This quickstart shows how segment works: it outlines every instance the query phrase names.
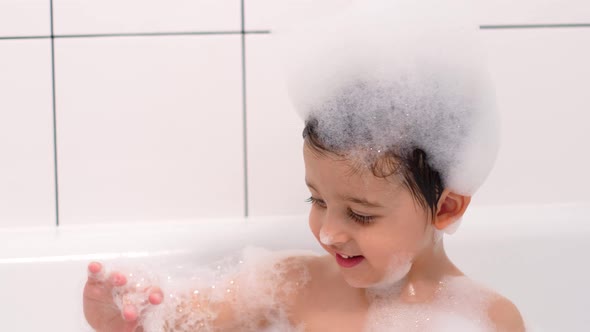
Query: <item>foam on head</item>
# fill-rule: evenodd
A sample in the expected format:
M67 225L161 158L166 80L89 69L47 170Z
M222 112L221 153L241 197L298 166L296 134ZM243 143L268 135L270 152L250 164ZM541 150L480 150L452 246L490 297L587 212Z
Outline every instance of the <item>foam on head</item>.
M417 147L427 152L429 163L440 172L444 186L459 194L472 195L484 181L492 167L497 153L499 120L494 106L494 95L478 38L478 26L460 15L465 12L465 2L365 0L345 11L317 22L302 24L293 29L277 31L278 45L283 54L288 80L289 93L296 108L305 121L315 121L319 139L328 148L340 153L363 153L366 162L372 162L386 151L392 151L399 155L406 155Z

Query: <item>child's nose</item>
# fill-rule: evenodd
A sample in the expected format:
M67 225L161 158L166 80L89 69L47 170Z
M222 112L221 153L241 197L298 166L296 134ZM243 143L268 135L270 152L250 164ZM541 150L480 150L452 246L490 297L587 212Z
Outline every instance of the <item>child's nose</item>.
M319 235L321 243L328 246L338 246L344 244L350 240L350 238L341 220L339 220L336 218L331 218L328 216L322 225Z

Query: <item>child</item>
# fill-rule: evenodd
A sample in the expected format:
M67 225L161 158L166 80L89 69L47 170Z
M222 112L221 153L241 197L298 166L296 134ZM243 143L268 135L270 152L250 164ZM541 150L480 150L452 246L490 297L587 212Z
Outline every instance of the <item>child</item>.
M358 169L358 165L327 150L317 142L314 125L308 122L304 147L307 185L310 189L312 206L309 221L312 232L329 255L318 257L311 256L286 259L284 264L290 266L284 280L278 282L287 284L302 280L301 268L307 269L308 279L295 294L287 293L280 299L292 325L303 325L305 331L411 331L470 330L524 331L523 323L518 311L510 301L468 281L446 255L442 240L436 233L458 220L469 205L470 197L457 194L441 186L440 176L427 165L424 151L416 150L407 160L387 155L377 166L376 170ZM95 277L102 267L97 263L90 263L90 276L84 294L84 308L87 319L97 331L135 331L139 312L131 306L124 307L123 314L113 303L111 287L125 285L125 275L114 273L108 282ZM223 300L208 309L216 314L215 319L207 324L221 331L246 331L244 322L233 325L240 299L225 299L231 304L224 308ZM260 311L258 315L248 319L248 323L255 321L260 323L250 331L256 331L266 324L264 311L273 308L249 308ZM155 288L144 296L153 305L161 304L163 298L162 290ZM179 328L183 323L170 316L170 330L187 331L197 330L199 321L186 329ZM196 301L183 306L198 315L205 303ZM389 173L396 168L396 175L382 176L383 172Z
M390 39L396 48L375 49L349 48L345 55L331 38L320 39L333 44L323 53L316 47L312 56L331 61L299 61L291 74L291 93L305 121L303 150L306 183L311 193L309 223L312 233L328 254L323 256L314 255L266 254L257 262L251 261L220 279L222 292L204 287L181 288L170 300L156 284L130 288L124 274L115 271L105 280L102 264L94 262L89 265L89 278L84 291L84 310L88 323L98 331L259 331L263 330L344 331L524 331L524 323L517 309L509 300L469 280L448 258L444 249L442 233L456 226L468 207L472 196L489 172L497 151L495 117L490 99L488 82L464 39L455 39L437 24L435 29L416 31L410 39L400 25ZM359 27L354 18L375 16L357 8L344 20L358 32ZM395 17L388 16L388 21L407 22L407 11ZM334 29L348 37L346 44L353 44L354 33ZM375 23L376 32L384 27Z

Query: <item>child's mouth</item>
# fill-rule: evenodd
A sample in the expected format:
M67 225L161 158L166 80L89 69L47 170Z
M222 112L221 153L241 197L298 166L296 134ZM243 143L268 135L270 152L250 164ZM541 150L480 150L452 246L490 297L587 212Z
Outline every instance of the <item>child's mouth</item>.
M360 255L356 256L352 256L342 255L337 253L335 254L337 263L342 267L347 268L351 268L359 264L364 260L364 256Z

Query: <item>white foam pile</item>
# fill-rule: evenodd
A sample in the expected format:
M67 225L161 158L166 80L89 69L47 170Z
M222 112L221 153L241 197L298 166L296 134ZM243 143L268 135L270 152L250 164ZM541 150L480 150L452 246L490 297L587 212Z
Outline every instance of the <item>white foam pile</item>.
M441 173L445 186L459 194L472 195L486 178L494 163L498 148L499 119L494 104L494 93L480 42L478 25L469 20L468 2L462 1L365 0L339 11L335 15L275 31L278 49L285 65L290 95L296 108L304 120L317 120L317 131L322 142L332 150L375 157L388 149L404 155L416 147L427 153L431 165Z
M289 258L304 255L316 255L306 251L286 251L274 252L260 248L248 247L239 253L225 258L208 266L192 266L188 264L171 268L161 264L132 264L122 261L107 265L105 275L109 275L111 271L117 271L124 274L128 281L126 285L113 288L113 299L121 311L125 305L133 305L141 312L139 323L145 332L178 331L207 331L230 330L238 327L242 331L298 331L298 327L291 326L288 319L288 311L285 306L289 297L306 284L309 278L306 268ZM164 294L164 301L158 305L152 305L147 302L148 293L147 289L152 286L159 286ZM261 316L265 324L260 326Z

